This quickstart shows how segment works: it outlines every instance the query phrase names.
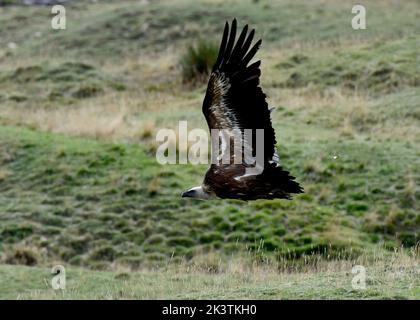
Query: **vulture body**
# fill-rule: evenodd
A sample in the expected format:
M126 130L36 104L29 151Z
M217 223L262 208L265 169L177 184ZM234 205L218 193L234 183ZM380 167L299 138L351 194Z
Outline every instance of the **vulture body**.
M276 150L276 139L270 116L271 111L268 106L265 95L259 85L261 72L260 67L261 61L249 64L261 45L261 39L252 46L255 30L249 32L246 24L236 41L237 22L235 18L231 26L226 22L218 56L211 72L202 110L207 121L210 131L218 130L230 133L239 132L242 138L242 156L240 162L234 160L237 155L234 151L233 134L226 138L230 140L228 144L222 142L222 154L227 156L230 160L227 164L219 159L209 167L201 186L193 188L182 194L183 197L202 198L200 199L221 198L248 200L281 198L290 200L292 194L304 192L300 186L288 172L281 168ZM254 156L258 150L256 135L258 131L263 132L263 161L259 164L263 169L257 174L249 174L247 170L252 167L247 160L246 154ZM244 134L246 130L251 131L253 139L247 139Z

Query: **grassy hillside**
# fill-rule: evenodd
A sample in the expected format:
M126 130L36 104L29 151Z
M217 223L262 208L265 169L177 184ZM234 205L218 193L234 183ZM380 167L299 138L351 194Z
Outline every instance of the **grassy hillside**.
M137 56L141 53L159 51L182 45L196 37L219 39L221 21L235 17L253 25L268 45L279 46L289 48L295 45L312 46L324 41L329 45L336 45L342 42L357 41L368 41L392 38L396 39L413 33L418 26L416 22L419 8L417 1L406 1L402 2L370 0L364 2L368 12L368 28L362 32L355 32L351 27L351 10L354 4L350 1L313 1L309 3L289 0L275 1L232 0L228 1L214 0L191 1L187 0L163 1L103 1L96 3L86 0L66 3L67 27L65 33L50 29L50 7L46 6L32 8L15 6L4 8L0 23L5 25L0 34L4 42L13 41L19 45L22 55L45 54L47 58L55 55L61 56L90 58L95 61L112 59L117 60L120 54ZM30 23L31 27L21 28ZM41 36L33 34L40 31Z
M119 286L112 270L166 268L168 264L205 262L205 271L213 270L215 261L229 262L232 256L245 256L253 263L264 263L274 270L289 270L290 262L299 269L285 275L279 286L308 277L296 272L308 261L353 263L358 256L374 257L378 251L387 256L398 246L417 253L420 227L420 63L418 54L420 6L417 1L366 1L368 30L354 31L350 25L352 1L218 1L163 0L159 1L73 1L67 4L67 30L51 30L49 7L10 5L0 9L0 263L38 266L34 268L0 266L0 296L14 297L25 288L23 283L10 291L1 279L34 273L30 277L42 278L46 268L59 262L71 268L85 267L92 270L75 269L87 279L100 277ZM207 127L200 109L206 85L200 82L185 84L182 79L181 60L187 46L201 41L218 42L225 20L237 17L240 25L250 23L264 42L257 58L263 59L262 84L270 106L276 107L273 117L281 164L290 171L305 188L305 193L290 201L283 200L246 202L226 200L206 202L180 199L181 192L201 182L206 166L179 165L160 166L155 159L155 133L162 128L176 128L179 121L187 120L189 129ZM221 290L210 286L200 293L199 279L223 283L230 275L193 274L186 276L183 294L192 298L218 296ZM226 297L266 297L264 287L275 279L257 276L253 295L235 290L251 290L241 279L228 285ZM341 288L342 273L351 269L333 269L337 285L321 297L363 297ZM365 297L418 297L418 292L391 288L385 293L379 280L379 289ZM309 286L291 286L285 297L317 297ZM162 286L151 297L181 297L162 289L178 273L173 270L162 276ZM133 295L125 293L123 297L150 297L141 289L124 285ZM315 269L306 271L312 281L329 281ZM89 296L81 289L67 297ZM53 297L51 292L39 292L39 297ZM267 288L270 298L282 297ZM105 297L98 290L92 297ZM100 274L92 269L109 271Z
M355 250L377 243L383 243L390 248L401 245L415 246L419 222L418 203L414 201L416 189L411 184L420 160L418 151L409 144L388 143L386 150L377 141L320 139L301 149L292 141L282 145L280 154L288 155L284 164L305 182L306 193L292 201L279 200L250 202L230 201L203 202L180 199L182 190L200 180L205 168L192 166L160 166L137 145L99 142L61 136L18 128L2 127L0 138L2 155L1 208L2 221L0 236L8 259L13 262L20 257L22 249L35 256L36 261L62 260L71 264L104 267L114 260L136 266L156 260L165 262L171 257L189 257L214 250L230 253L242 250L266 250L277 255L286 253L297 256L308 254L348 255L348 248ZM382 189L386 182L391 183L390 187ZM338 160L332 157L338 151Z

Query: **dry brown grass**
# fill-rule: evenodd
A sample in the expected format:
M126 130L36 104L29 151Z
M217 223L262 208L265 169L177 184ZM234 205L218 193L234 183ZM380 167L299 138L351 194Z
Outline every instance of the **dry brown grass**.
M89 105L84 107L64 110L64 109L49 110L43 109L34 110L24 115L10 111L9 116L13 118L13 122L17 124L25 124L43 131L47 131L57 133L61 133L79 136L95 138L111 138L122 135L125 129L124 124L124 118L126 114L124 109L114 104L109 105L104 105L100 107Z
M407 269L413 269L420 273L419 264L420 247L416 246L408 250L404 248L396 248L393 252L377 247L372 251L370 248L366 248L362 253L350 258L344 256L330 257L327 260L324 256L314 254L303 256L299 258L284 257L280 256L276 258L271 257L259 256L257 252L251 252L247 255L240 255L232 254L229 258L219 252L213 251L195 255L192 259L186 259L174 261L168 260L166 264L161 264L155 267L143 265L140 269L133 268L125 264L113 263L111 270L115 272L153 272L157 271L163 274L167 272L171 274L220 274L228 276L241 274L257 278L268 275L275 276L285 276L293 274L298 275L307 276L314 273L323 272L351 272L352 267L356 265L361 265L367 268L388 270ZM348 241L346 238L346 232L342 233L336 228L334 224L331 224L326 233L333 233L337 237L342 239L343 243Z
M154 178L149 184L147 189L150 196L155 196L159 191L161 186L160 179L158 178Z
M227 260L215 253L211 253L188 262L168 263L165 267L156 269L131 270L124 266L114 265L114 272L96 272L67 268L66 274L71 274L66 284L66 290L58 294L48 286L39 287L47 275L43 269L18 267L21 275L25 280L6 296L10 298L39 299L165 299L173 298L194 299L312 299L363 299L418 298L419 273L418 256L418 248L411 251L400 250L390 253L379 251L360 256L355 260L342 259L326 260L315 256L294 260L287 259L262 263L250 257L234 256ZM366 274L366 289L356 289L352 287L352 280L355 275L352 270L355 265L364 267ZM31 274L31 282L40 279L40 283L28 283L28 270ZM3 266L0 270L4 275L10 272L9 268Z
M118 64L108 62L102 67L110 74L125 74L129 80L127 92L106 92L96 97L77 101L74 105L57 108L45 107L28 103L29 107L21 108L10 102L4 103L0 111L1 123L15 125L26 125L43 130L79 136L118 140L151 138L158 128L176 128L179 120L188 120L190 128L207 128L201 112L201 106L204 95L204 88L194 90L181 84L181 75L177 63L183 48L170 47L166 51L146 54L138 58L127 57ZM263 61L262 85L268 96L268 103L285 111L273 113L274 124L280 127L284 124L284 113L290 113L296 123L317 125L321 128L332 129L341 136L351 138L360 134L373 135L379 139L392 138L415 142L420 134L420 129L415 120L407 120L399 125L385 119L378 119L375 115L374 99L365 93L345 90L341 88L329 88L324 91L311 85L301 88L291 89L281 88L277 85L285 80L286 73L274 66L297 52L310 56L314 47L297 49L292 47L283 49L271 48L261 51L260 57ZM331 47L317 48L317 55L330 51ZM23 66L36 63L36 61L22 61L18 62ZM341 43L339 48L344 49L355 43Z
M413 177L412 173L408 173L406 177L406 182L404 190L404 192L406 199L412 202L414 202L416 199L416 191L417 187L416 182Z
M4 180L11 175L11 171L4 168L1 168L0 166L0 182Z

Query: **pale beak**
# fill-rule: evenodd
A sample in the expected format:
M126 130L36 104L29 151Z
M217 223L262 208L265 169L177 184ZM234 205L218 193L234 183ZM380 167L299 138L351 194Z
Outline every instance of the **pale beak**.
M193 196L195 192L194 190L190 190L188 191L187 191L183 193L182 193L181 197L183 198L188 197L193 197Z

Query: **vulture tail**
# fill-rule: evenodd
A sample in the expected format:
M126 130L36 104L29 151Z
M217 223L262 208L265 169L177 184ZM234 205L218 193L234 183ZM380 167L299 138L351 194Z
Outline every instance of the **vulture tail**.
M280 198L291 199L291 194L298 194L304 192L303 188L295 181L295 177L291 176L288 171L283 170L282 167L273 165L265 169L263 173L263 180L266 184L266 186L270 189L266 191L270 198Z

